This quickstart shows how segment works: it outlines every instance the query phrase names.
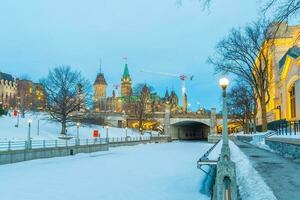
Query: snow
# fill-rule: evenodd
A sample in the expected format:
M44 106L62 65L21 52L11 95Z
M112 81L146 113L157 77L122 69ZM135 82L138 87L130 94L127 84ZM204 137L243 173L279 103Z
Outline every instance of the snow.
M28 120L30 119L32 120L31 129L31 136L32 140L54 140L59 138L60 134L61 125L58 123L49 121L47 115L44 113L27 113L25 118L19 118L19 128L15 127L17 121L17 117L10 116L4 116L0 117L0 127L1 125L0 134L0 141L16 140L21 141L27 140L28 128ZM105 127L101 126L94 125L88 126L81 126L79 129L79 136L81 139L92 138L93 130L98 129L102 138L106 138L106 131ZM126 130L123 128L108 127L108 134L110 138L115 137L126 137ZM141 135L133 129L127 129L127 135L131 137L137 137ZM73 126L68 128L68 135L76 136L77 131L77 127ZM38 136L38 119L39 121L39 126L40 128ZM145 135L149 137L149 134ZM153 132L154 134L158 133Z
M262 178L254 168L253 168L251 163L246 155L231 141L229 141L229 143L231 151L231 158L236 164L237 183L239 188L241 199L246 200L276 200L276 198L271 190L266 184Z
M196 168L196 162L213 144L201 142L172 142L172 143L140 145L136 146L112 148L107 152L100 152L89 154L81 154L71 157L65 157L36 160L0 166L0 177L1 199L10 200L81 200L85 199L90 200L156 200L180 200L184 199L207 200L211 198L200 193L201 182L205 179L205 174L200 170Z

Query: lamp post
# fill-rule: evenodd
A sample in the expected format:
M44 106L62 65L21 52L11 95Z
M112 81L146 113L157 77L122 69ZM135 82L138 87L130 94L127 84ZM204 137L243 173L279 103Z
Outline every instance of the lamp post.
M27 148L30 149L31 147L31 127L32 121L30 118L28 121L28 130L27 141L28 145L27 143Z
M76 140L76 144L79 145L79 131L80 123L78 122L76 123L77 131Z
M127 136L128 138L127 132L128 134L128 129L126 125L125 129L126 137L125 138L127 142Z
M106 138L107 142L109 142L108 133L108 126L106 126Z
M226 93L226 89L229 83L229 80L226 78L221 78L219 81L219 85L220 85L223 91L223 110L222 114L223 120L223 128L222 133L223 145L228 145L228 131L227 109L227 104Z

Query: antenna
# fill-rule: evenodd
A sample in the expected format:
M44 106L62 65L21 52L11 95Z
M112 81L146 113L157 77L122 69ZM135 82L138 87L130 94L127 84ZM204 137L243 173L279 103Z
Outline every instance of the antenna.
M102 59L100 57L100 66L99 64L100 69L100 73L102 73Z
M122 58L125 62L126 65L127 63L127 56L125 56Z

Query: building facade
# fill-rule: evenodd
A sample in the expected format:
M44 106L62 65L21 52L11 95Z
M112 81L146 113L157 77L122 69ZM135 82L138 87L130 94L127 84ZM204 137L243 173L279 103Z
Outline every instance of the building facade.
M132 79L130 75L128 66L129 65L125 64L123 74L121 80L121 96L117 96L118 92L116 87L113 91L111 96L107 96L107 87L108 85L106 81L103 72L98 74L94 83L94 112L110 112L125 113L129 115L134 113L136 104L135 103L139 97L133 94L132 83ZM143 91L149 91L149 104L148 108L150 109L150 102L155 112L165 112L165 105L168 104L171 106L171 112L174 113L179 110L178 101L178 97L174 91L169 94L167 89L165 96L161 98L155 93L150 92L149 88L143 87Z
M282 23L275 26L278 32L273 40L271 44L268 48L269 54L269 58L271 61L268 67L268 89L270 97L269 101L267 105L267 118L268 122L282 119L291 120L300 120L300 26L290 26L286 23ZM258 109L257 124L261 124L261 116L260 109Z
M0 105L1 103L4 108L13 108L16 106L17 94L17 85L16 80L12 75L1 72L0 73Z
M35 83L30 80L17 80L17 109L19 109L23 112L25 110L34 110L39 111L44 110L46 106L46 100L44 86L38 83Z

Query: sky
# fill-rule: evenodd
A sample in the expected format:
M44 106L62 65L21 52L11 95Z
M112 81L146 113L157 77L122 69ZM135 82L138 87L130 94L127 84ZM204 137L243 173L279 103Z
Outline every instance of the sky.
M248 1L240 0L217 0L211 6L209 11L204 11L197 0L183 0L180 6L176 0L71 0L25 0L12 0L1 2L0 13L0 71L20 77L25 75L35 81L47 76L49 70L59 65L70 65L74 70L78 70L93 83L99 70L100 60L102 60L102 70L109 85L108 95L111 95L112 85L119 84L124 68L124 62L123 57L127 57L128 66L134 84L145 83L152 85L158 94L164 95L166 88L175 90L181 101L181 82L179 78L141 72L143 70L179 74L194 76L194 80L186 82L188 101L194 110L200 106L209 109L213 107L220 108L220 89L218 85L219 75L214 75L214 67L207 63L207 57L213 54L216 43L225 36L231 28L238 27L257 19L259 3L255 0Z

